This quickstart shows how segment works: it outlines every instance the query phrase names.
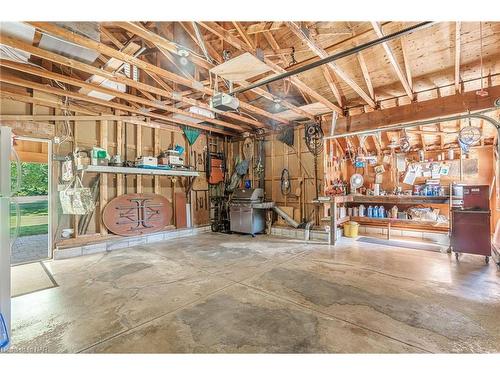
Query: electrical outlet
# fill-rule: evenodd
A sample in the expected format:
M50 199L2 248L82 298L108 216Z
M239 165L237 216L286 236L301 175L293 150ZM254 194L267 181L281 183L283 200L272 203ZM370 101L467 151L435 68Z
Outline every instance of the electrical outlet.
M59 136L58 138L57 136L53 138L53 140L55 144L59 144L61 140Z

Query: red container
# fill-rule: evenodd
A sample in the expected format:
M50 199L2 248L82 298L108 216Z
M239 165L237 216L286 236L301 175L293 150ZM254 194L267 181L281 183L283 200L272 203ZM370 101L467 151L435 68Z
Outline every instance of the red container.
M489 211L489 185L463 185L463 210L482 210Z

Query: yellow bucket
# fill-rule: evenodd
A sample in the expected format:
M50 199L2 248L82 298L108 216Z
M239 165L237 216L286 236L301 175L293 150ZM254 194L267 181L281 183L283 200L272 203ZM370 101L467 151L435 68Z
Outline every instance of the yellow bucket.
M353 221L349 221L344 224L344 236L352 238L354 238L358 236L359 223Z

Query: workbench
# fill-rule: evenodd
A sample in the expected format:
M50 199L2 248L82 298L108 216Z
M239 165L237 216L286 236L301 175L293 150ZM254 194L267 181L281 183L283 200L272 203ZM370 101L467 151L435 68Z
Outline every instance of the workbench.
M337 227L342 224L350 220L350 216L346 216L342 218L337 218L338 214L338 204L353 202L353 195L346 195L344 196L332 196L327 200L325 199L313 201L314 204L329 205L330 215L324 218L323 220L329 220L330 224L329 239L329 243L334 246L337 239Z

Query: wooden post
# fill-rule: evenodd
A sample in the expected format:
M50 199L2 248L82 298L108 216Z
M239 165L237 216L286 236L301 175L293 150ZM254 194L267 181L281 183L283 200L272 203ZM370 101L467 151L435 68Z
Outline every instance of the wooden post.
M272 201L276 201L275 195L274 192L274 164L275 152L274 148L275 140L275 136L273 133L271 136L271 199Z
M99 217L99 222L100 234L103 235L107 234L108 232L102 220L102 213L105 206L108 200L108 176L104 173L100 173L100 184L99 207L100 214ZM100 120L100 126L99 141L100 147L107 151L108 147L108 124L107 120Z
M123 127L123 123L120 119L116 124L116 141L117 145L116 149L116 153L120 155L123 162L124 161L123 146L123 140L122 135ZM123 174L116 174L116 190L117 196L119 196L123 195L123 181L124 179ZM114 113L117 114L119 113Z
M142 156L142 126L140 125L136 125L136 157L138 157ZM136 192L138 193L142 193L142 175L137 175L136 178Z
M158 128L154 128L153 132L154 136L154 147L153 149L154 157L157 157L160 152L160 139L159 135L160 129ZM160 191L160 177L156 175L154 177L154 193L159 195ZM189 155L189 151L187 149L186 154L187 157Z

